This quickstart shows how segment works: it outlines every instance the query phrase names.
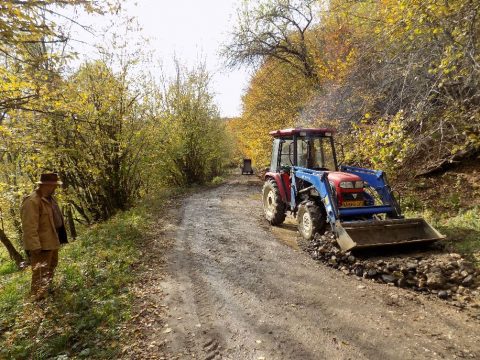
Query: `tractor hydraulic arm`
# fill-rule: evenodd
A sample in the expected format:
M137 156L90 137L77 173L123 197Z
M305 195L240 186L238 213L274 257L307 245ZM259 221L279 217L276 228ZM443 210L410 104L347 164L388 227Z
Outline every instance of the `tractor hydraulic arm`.
M333 226L338 218L338 211L327 176L327 172L313 170L301 167L292 167L291 172L292 185L291 188L291 208L294 209L298 206L298 194L307 189L315 189L318 193L325 207L328 222ZM298 189L296 178L303 180L310 185L304 189Z

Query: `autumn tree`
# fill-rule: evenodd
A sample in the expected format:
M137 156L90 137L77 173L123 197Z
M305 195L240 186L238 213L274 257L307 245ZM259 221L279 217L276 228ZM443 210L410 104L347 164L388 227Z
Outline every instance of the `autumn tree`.
M409 164L416 164L424 174L443 169L456 162L477 155L480 147L479 108L479 40L478 0L445 2L405 0L399 1L364 1L334 0L326 7L317 6L302 37L296 36L294 27L283 33L290 39L305 39L309 62L315 70L315 91L299 93L301 106L288 111L292 117L288 123L279 120L278 124L305 124L305 118L312 125L336 124L350 145L350 159L360 165L384 167L394 172ZM230 63L251 63L254 58L259 66L244 100L243 129L265 129L266 125L278 118L276 108L270 107L248 112L253 96L272 87L269 81L255 85L255 80L271 63L283 64L283 82L293 81L285 78L308 78L307 73L300 71L298 57L293 63L277 56L289 41L270 41L277 38L263 21L277 18L264 15L277 4L293 4L294 2L271 1L263 3L249 12L240 12L239 22L230 45ZM265 152L263 143L253 136L244 136L241 141L246 153ZM284 91L279 85L269 92L271 101ZM281 21L268 22L273 30L286 29L277 26ZM268 45L269 50L252 44Z
M187 69L176 62L176 76L165 84L165 91L162 98L160 119L161 125L157 130L157 145L153 149L155 156L154 160L157 167L160 181L164 184L171 184L183 186L193 184L202 184L223 173L225 166L230 162L232 146L226 128L225 122L221 119L217 108L213 101L213 95L209 89L210 76L202 64L192 70Z
M138 168L144 151L148 144L144 139L145 131L149 118L145 113L148 100L143 92L134 87L122 72L116 73L104 62L100 60L90 63L86 63L71 77L66 80L64 85L66 108L57 110L57 114L49 115L37 129L44 136L49 136L50 140L44 146L44 152L52 154L48 160L49 167L58 169L64 182L64 188L72 194L69 201L86 222L92 222L107 219L119 210L124 210L133 204L141 185L141 180Z
M23 107L32 100L39 99L49 79L48 71L56 71L54 65L71 54L65 48L71 37L70 30L72 25L88 30L86 26L79 23L73 18L66 15L64 10L69 9L83 10L88 13L102 14L107 11L118 11L119 1L59 0L31 1L23 1L5 0L0 3L0 55L3 59L0 66L0 74L3 80L0 86L0 112Z
M479 82L478 59L479 43L478 39L479 25L477 13L478 1L458 1L446 2L405 0L380 2L372 1L357 2L345 1L334 1L322 22L327 28L339 24L350 29L349 36L345 39L353 46L354 58L342 80L336 80L325 89L328 96L323 97L324 104L337 103L341 106L330 106L323 114L324 118L341 120L347 129L352 124L363 123L355 132L355 142L359 145L352 151L366 158L378 157L378 148L387 148L382 161L397 163L396 167L410 163L423 164L423 172L441 168L453 158L469 157L478 152L480 129L477 125L479 117L478 88ZM391 139L387 145L368 140L383 136ZM402 147L405 142L404 134L416 144L407 150ZM400 136L387 136L390 123ZM372 136L363 136L363 130ZM400 152L393 150L402 148Z
M70 54L65 48L70 38L69 25L82 26L73 18L66 16L64 10L73 9L100 14L106 11L114 11L118 2L103 2L79 0L14 1L7 0L0 3L0 75L2 79L0 84L0 190L2 194L0 204L2 219L1 240L18 265L21 258L6 233L19 234L18 209L22 197L27 191L39 168L45 165L43 157L38 154L43 146L32 131L31 124L41 123L46 114L56 115L55 109L62 96L55 86L62 81L61 70Z
M308 78L317 80L317 73L313 58L309 48L311 44L307 36L307 32L313 25L318 2L314 0L277 0L273 1L263 1L255 3L244 1L238 12L237 23L231 35L230 41L222 50L229 66L245 65L260 65L265 59L273 58L292 67Z
M243 98L243 106L244 110L240 121L236 126L241 145L246 156L252 158L256 166L261 167L268 166L271 148L271 138L268 133L272 130L310 124L310 119L306 113L308 102L315 93L315 85L286 64L280 63L275 59L270 59L257 72L253 78L247 91Z
M238 138L245 155L252 158L257 165L262 166L267 165L270 149L269 131L287 126L312 125L319 121L318 107L323 104L321 99L329 82L343 77L349 64L354 57L352 47L345 39L349 36L349 28L340 26L328 28L319 22L319 14L323 9L317 1L281 1L263 1L256 5L246 2L240 10L238 22L229 44L224 48L224 53L230 65L243 64L257 65L257 70L243 99L244 113L235 126L236 131L240 134Z

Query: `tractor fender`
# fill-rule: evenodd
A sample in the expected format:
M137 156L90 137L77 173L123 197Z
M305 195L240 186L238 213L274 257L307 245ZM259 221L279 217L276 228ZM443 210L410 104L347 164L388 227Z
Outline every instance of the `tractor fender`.
M272 179L275 181L278 187L282 201L285 203L289 203L291 195L290 190L290 178L288 173L283 173L267 172L265 175L265 180Z

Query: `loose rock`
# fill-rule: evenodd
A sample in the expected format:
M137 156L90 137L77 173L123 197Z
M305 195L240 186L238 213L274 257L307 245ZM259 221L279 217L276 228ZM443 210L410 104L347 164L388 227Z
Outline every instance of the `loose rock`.
M434 252L410 255L394 255L384 259L363 257L355 252L355 256L350 252L342 253L332 233L327 233L321 236L317 236L308 245L306 249L314 259L321 261L347 274L354 274L359 280L366 278L400 287L409 288L424 293L436 294L439 298L454 300L456 306L464 307L467 302L480 303L480 294L476 289L480 287L480 270L475 268L472 263L455 253L445 254L440 251ZM474 293L469 289L474 289Z
M443 290L440 290L437 295L438 297L442 299L446 299L448 298L448 294L447 291Z
M463 286L467 286L467 287L471 285L472 285L473 281L473 276L471 275L466 276L463 280L462 283Z
M431 289L441 289L445 288L446 280L442 274L441 270L437 268L435 268L435 272L426 273L427 279L426 285Z
M394 276L386 274L382 274L384 275L381 275L382 281L384 281L386 283L392 283L397 279Z

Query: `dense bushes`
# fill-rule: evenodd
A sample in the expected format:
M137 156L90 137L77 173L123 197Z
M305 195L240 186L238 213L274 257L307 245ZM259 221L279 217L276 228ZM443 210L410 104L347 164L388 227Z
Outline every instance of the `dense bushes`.
M177 76L167 86L167 90L163 97L159 125L157 129L158 137L152 147L153 152L151 156L160 184L177 185L202 184L221 174L232 156L233 144L226 130L226 123L220 117L212 96L208 89L209 79L208 73L201 67L191 71L183 70L177 65Z

